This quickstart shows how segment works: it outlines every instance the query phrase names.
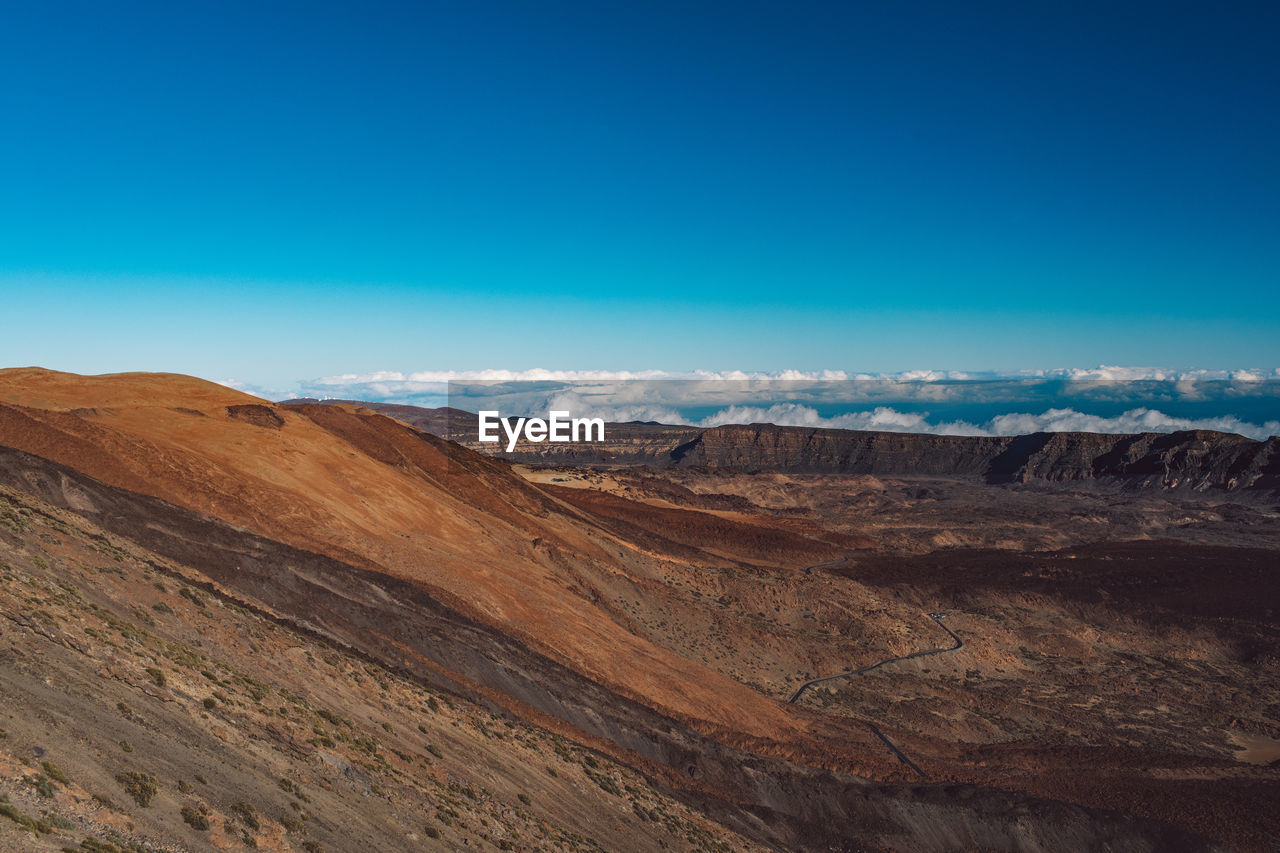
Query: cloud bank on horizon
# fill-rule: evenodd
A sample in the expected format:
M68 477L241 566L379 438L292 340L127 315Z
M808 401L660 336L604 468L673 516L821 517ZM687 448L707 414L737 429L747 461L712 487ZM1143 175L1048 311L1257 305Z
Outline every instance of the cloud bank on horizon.
M1135 408L1109 418L1069 409L1048 409L1038 414L1022 412L999 415L981 423L954 421L931 422L925 414L899 411L890 407L878 407L868 412L856 412L824 418L813 408L781 403L765 409L757 407L729 407L701 420L697 425L709 427L731 424L768 423L784 426L975 436L999 436L1022 435L1038 432L1081 432L1123 434L1150 432L1164 433L1188 430L1208 430L1233 433L1260 440L1280 434L1280 421L1273 420L1259 424L1246 422L1232 415L1203 418L1179 418L1154 409Z
M222 384L275 400L297 397L362 400L434 407L449 405L474 411L494 407L505 413L539 413L555 408L616 421L650 421L708 426L742 423L956 435L1012 435L1040 432L1080 431L1102 433L1170 432L1201 429L1236 433L1261 440L1280 433L1280 368L1204 369L1103 366L1092 368L1003 371L918 370L875 374L838 370L722 371L490 369L485 370L350 373L303 381L288 390L264 389L229 380Z

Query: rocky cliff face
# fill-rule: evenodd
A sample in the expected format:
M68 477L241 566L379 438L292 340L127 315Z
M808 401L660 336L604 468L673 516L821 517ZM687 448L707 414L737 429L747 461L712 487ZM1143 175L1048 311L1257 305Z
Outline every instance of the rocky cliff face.
M605 442L557 444L522 442L513 453L474 440L474 416L452 410L360 403L428 431L451 438L475 450L525 463L591 465L647 465L660 468L699 467L803 473L970 477L990 483L1099 481L1136 488L1175 488L1237 490L1280 490L1280 437L1261 442L1234 434L1206 431L1120 435L1084 433L1041 433L1012 437L947 436L805 428L759 424L702 428L642 423L608 424Z
M764 425L715 427L672 449L670 465L763 469L772 468L793 473L840 473L890 475L971 476L993 483L1041 481L1065 482L1101 480L1137 487L1211 489L1280 489L1280 438L1261 442L1232 434L1193 430L1168 434L1107 435L1084 433L1042 433L1013 437L960 437L810 429Z

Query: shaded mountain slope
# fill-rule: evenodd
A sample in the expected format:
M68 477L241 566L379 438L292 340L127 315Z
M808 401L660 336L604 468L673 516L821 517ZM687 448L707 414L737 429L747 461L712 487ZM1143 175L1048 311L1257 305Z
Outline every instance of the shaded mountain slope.
M554 734L458 698L456 684L445 694L316 635L330 632L334 616L314 594L315 631L298 631L247 592L254 584L225 587L203 573L24 493L0 487L0 798L0 850L13 851L61 850L87 840L84 850L422 850L611 850L620 832L636 850L754 850L756 846L652 788L641 776ZM26 458L19 469L35 489L94 503L97 517L189 554L226 575L249 575L259 559L282 557L268 542L233 553L244 542L230 529L203 547L178 535L208 533L210 522L183 525L181 515L137 512L158 505ZM300 576L283 572L256 582L266 593L272 583L306 595ZM19 458L9 451L5 475L15 475ZM347 594L360 582L346 578Z

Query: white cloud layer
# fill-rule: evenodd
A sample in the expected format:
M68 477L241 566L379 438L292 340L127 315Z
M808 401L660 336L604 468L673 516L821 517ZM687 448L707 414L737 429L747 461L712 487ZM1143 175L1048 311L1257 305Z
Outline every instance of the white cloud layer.
M893 373L870 373L839 370L719 371L697 370L685 371L641 370L637 371L528 369L524 370L491 369L452 371L421 371L417 372L381 371L333 375L301 383L305 387L317 389L367 386L417 392L450 382L549 381L580 382L652 380L697 380L720 381L769 380L826 382L864 380L907 382L932 382L995 379L1056 379L1074 381L1233 381L1240 382L1280 380L1280 368L1219 370L1100 366L1093 368L1064 368L1044 370L988 371L916 370Z
M1071 431L1106 433L1168 432L1193 429L1233 432L1259 439L1280 433L1280 423L1273 418L1280 368L1220 370L1101 366L1095 368L1013 371L922 370L877 374L832 370L811 371L515 370L487 370L348 373L304 381L289 390L269 389L227 379L222 384L274 400L303 396L403 403L431 407L451 404L474 410L494 405L469 405L463 398L449 398L450 383L527 383L504 390L500 407L503 411L565 409L577 416L603 417L614 422L639 420L712 426L733 423L772 423L780 425L958 435L1002 435ZM983 421L932 416L923 409L976 401L993 405L977 418L1003 412ZM1063 386L1051 397L1032 398L1022 391L1048 382ZM1186 408L1194 417L1176 415L1181 403L1217 400L1212 411ZM1238 402L1251 398L1255 405L1247 412L1253 419L1236 417ZM707 417L682 414L692 406L717 410ZM1090 404L1111 404L1108 415L1089 413ZM820 413L845 402L852 412L824 415Z
M823 417L811 407L789 404L780 404L766 408L736 406L723 409L701 420L697 425L706 427L730 424L768 423L789 426L952 435L1007 436L1043 432L1082 432L1120 434L1151 432L1164 433L1187 430L1209 430L1234 433L1261 440L1280 433L1280 421L1270 421L1260 424L1249 423L1230 415L1198 419L1178 418L1153 409L1135 408L1113 418L1082 413L1070 408L1048 410L1041 413L1012 413L1000 415L980 424L961 421L931 422L925 414L902 412L886 406L869 411Z

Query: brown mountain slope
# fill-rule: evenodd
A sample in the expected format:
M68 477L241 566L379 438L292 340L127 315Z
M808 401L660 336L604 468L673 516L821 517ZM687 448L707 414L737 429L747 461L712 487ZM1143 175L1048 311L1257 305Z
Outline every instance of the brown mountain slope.
M937 644L922 596L878 589L833 572L801 570L871 544L867 536L818 524L816 517L772 513L749 501L671 486L620 494L530 483L510 467L355 406L277 406L187 378L164 375L77 377L32 370L0 374L0 482L84 516L300 630L348 647L431 684L557 731L640 769L659 785L745 833L788 849L1079 849L1106 844L1119 850L1204 846L1182 830L998 789L1009 786L1059 798L1059 789L1041 784L1076 755L1039 753L1011 765L956 749L954 732L934 724L944 715L897 714L878 734L863 721L885 717L878 711L859 715L782 702L804 680ZM899 739L935 782L923 787L879 738ZM879 704L893 693L879 689L859 700ZM1175 809L1157 815L1178 822Z
M106 850L391 850L610 849L621 831L636 850L691 850L724 844L737 850L755 846L652 789L638 775L541 729L499 718L483 707L453 698L280 623L251 602L208 582L208 577L25 494L0 487L0 795L0 851L63 850L86 839ZM144 804L130 796L129 773L152 777L156 794Z
M0 372L0 399L17 405L0 405L0 442L85 472L96 479L232 522L272 539L422 584L473 617L497 627L635 698L657 703L679 714L755 736L784 739L802 729L774 703L737 684L631 635L580 597L564 594L572 579L555 557L571 553L574 559L608 559L600 543L552 511L548 499L505 470L379 415L345 407L308 407L300 411L273 406L211 383L164 374L87 377L20 369ZM280 423L267 426L245 418L241 405L273 413Z

